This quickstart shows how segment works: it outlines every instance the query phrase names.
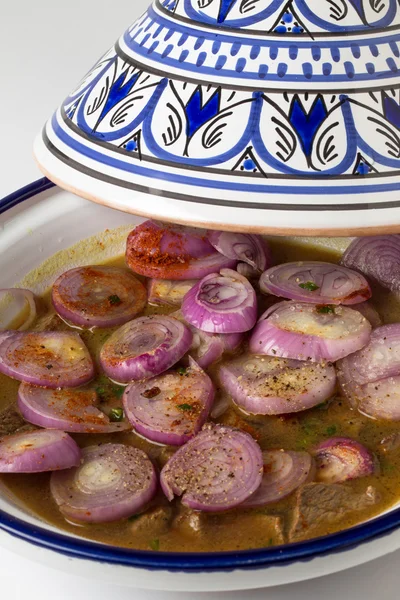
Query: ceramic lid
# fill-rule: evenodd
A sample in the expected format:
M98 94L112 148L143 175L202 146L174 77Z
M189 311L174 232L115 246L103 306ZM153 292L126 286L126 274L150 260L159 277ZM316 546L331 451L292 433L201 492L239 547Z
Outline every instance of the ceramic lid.
M128 212L207 227L255 232L342 235L400 231L400 8L398 0L157 0L126 32L79 84L44 128L35 145L36 158L45 174L56 183L85 197Z

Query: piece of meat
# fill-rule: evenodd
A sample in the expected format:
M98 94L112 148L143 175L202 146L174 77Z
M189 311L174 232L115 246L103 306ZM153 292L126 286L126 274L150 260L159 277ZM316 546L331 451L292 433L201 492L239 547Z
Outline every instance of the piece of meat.
M29 424L24 420L17 407L16 404L13 404L0 413L0 437L13 434L19 432L27 431L35 429L35 427Z
M133 521L130 527L132 534L143 536L144 534L150 537L161 535L168 532L172 518L173 512L171 506L161 506L149 511L142 515L138 516L138 518Z
M289 531L289 541L293 542L326 534L331 525L332 532L338 530L343 523L343 519L351 513L361 511L375 504L378 500L376 490L370 485L363 494L353 491L347 484L335 484L311 483L303 486L297 491L296 505L293 515L293 519Z

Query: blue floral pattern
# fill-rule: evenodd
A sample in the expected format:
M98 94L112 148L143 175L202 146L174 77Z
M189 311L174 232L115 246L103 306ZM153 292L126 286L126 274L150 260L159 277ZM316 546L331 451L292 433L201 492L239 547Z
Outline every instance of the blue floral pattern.
M248 178L272 177L282 175L311 179L321 176L344 176L356 178L379 174L390 174L400 169L400 92L397 88L368 92L337 94L326 92L304 93L249 91L227 89L222 86L200 85L154 74L125 61L111 51L93 70L64 104L64 120L78 135L134 160L149 161L193 168L198 172L236 173Z
M396 18L399 9L397 0L294 0L290 1L286 0L158 0L164 9L179 16L210 26L219 27L244 29L248 28L284 34L306 34L310 32L350 32L360 30L367 30L372 27L383 28L392 25Z

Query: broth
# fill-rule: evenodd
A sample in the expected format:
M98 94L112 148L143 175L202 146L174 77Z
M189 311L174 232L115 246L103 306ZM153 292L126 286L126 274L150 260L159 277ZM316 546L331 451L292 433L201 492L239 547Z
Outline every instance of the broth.
M123 521L107 524L79 525L65 521L50 493L49 474L3 475L0 479L8 491L30 511L44 520L61 529L92 540L123 547L157 551L208 552L258 548L287 542L296 502L296 494L264 508L250 509L237 509L218 514L199 513L186 508L176 499L170 504L160 491L145 512ZM381 450L380 441L393 433L400 433L400 424L372 420L349 408L345 400L338 396L331 402L301 413L279 417L246 416L231 404L229 408L217 421L224 424L239 427L252 434L258 441L262 449L309 450L319 442L333 436L355 438L375 453L380 464L380 470L374 475L341 484L358 494L363 494L373 486L378 501L356 512L350 512L335 521L325 523L310 531L304 530L296 541L344 529L376 515L391 507L400 497L400 449L386 456ZM144 450L161 469L174 449L150 443L133 432L102 435L72 435L81 447L103 442L117 442L135 446ZM339 256L334 251L273 239L271 245L276 263L294 260L321 260L336 262ZM374 289L373 302L385 323L400 321L400 302L390 293ZM0 374L0 412L16 400L19 383ZM100 347L114 329L79 332L97 362ZM109 394L117 399L121 397L123 388L111 383L100 375L94 385L105 400ZM43 309L38 321L44 320L51 311L50 294L43 297ZM69 327L55 316L51 321L51 328L65 330ZM148 306L143 314L174 312ZM217 364L206 370L216 382ZM121 258L106 264L125 266Z

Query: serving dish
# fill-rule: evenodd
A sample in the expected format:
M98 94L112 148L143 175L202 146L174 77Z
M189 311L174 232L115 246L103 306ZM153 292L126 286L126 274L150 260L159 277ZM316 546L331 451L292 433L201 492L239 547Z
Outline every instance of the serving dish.
M395 550L400 546L400 508L395 507L389 512L369 522L343 532L306 542L268 549L229 553L195 554L176 554L157 552L131 551L89 542L72 535L63 533L29 514L2 490L0 494L0 545L37 561L84 576L149 589L215 591L264 587L303 580L342 570L366 562ZM10 286L24 279L25 275L43 264L40 279L31 278L24 283L39 293L67 265L74 266L106 259L123 251L126 234L141 219L88 202L71 194L53 188L49 180L41 180L3 200L0 205L2 234L0 238L0 257L3 275L3 285ZM347 240L319 239L313 243L343 247ZM77 253L75 244L85 238L90 238ZM41 288L35 288L35 282L41 281ZM47 260L56 254L56 260Z

